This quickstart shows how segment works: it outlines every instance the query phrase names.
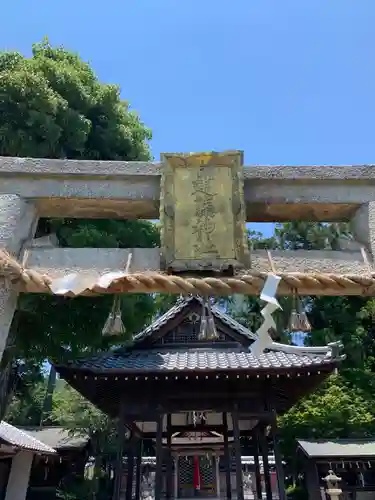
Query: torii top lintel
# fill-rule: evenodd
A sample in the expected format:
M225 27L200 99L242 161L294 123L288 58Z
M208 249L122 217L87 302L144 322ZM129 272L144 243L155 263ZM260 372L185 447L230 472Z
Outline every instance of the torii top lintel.
M160 180L164 167L163 163L139 161L104 161L0 157L0 195L15 194L35 205L40 217L155 219L159 218ZM328 165L315 166L295 165L248 165L243 168L244 188L244 200L246 208L246 221L251 222L279 222L296 220L317 221L340 221L350 219L361 205L375 200L375 169L373 165L332 166Z
M239 150L225 153L163 154L161 162L104 161L0 157L0 235L1 249L23 259L12 264L5 258L4 273L15 281L21 281L22 289L34 293L51 293L50 283L67 275L83 273L90 283L89 293L97 292L96 283L99 275L109 271L119 271L132 253L131 276L104 291L110 293L167 291L171 293L192 293L199 288L199 293L208 294L213 287L221 294L235 293L258 294L271 267L265 251L251 250L251 267L248 263L248 251L243 243L244 221L263 222L302 221L350 221L354 240L340 242L337 248L325 251L272 251L274 267L281 278L280 293L291 294L297 289L300 295L373 294L375 279L374 267L375 243L375 171L374 165L344 166L242 166L242 154ZM46 248L32 238L38 217L158 219L162 201L163 248L99 249ZM216 282L209 271L218 268L222 271L241 268L235 279L222 275ZM186 277L159 274L170 268L174 271L194 271ZM194 186L204 183L203 196ZM205 272L205 277L195 275L201 270ZM234 179L229 173L239 173ZM210 179L211 172L215 172L214 179ZM27 256L21 257L27 247Z

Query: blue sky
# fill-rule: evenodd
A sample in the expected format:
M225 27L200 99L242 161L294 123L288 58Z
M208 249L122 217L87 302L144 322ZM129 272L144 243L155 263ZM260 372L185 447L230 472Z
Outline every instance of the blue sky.
M81 0L58 2L15 0L11 2L3 0L1 10L3 22L0 34L0 49L17 49L28 55L32 44L47 35L53 44L61 44L80 53L83 58L91 63L101 80L120 84L123 95L153 131L152 151L156 159L164 151L186 151L244 149L246 164L359 164L375 162L373 121L375 114L375 0L369 0L215 0L115 0L104 2Z

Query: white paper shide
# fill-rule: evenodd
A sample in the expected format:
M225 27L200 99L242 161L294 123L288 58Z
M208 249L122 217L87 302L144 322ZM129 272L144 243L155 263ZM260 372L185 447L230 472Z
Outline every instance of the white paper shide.
M250 348L251 352L256 355L263 353L265 349L269 348L274 343L269 333L270 328L276 328L276 324L272 316L272 314L278 309L282 309L276 297L277 291L281 278L275 274L269 273L261 293L260 298L268 304L262 309L261 314L264 319L263 323L256 332L257 338Z
M129 275L132 258L132 253L129 253L127 260L125 269L116 271L107 272L101 275L89 276L81 275L77 273L73 273L57 279L52 280L50 287L51 292L56 295L68 295L70 294L76 296L81 294L87 290L93 290L94 288L107 289L117 280Z

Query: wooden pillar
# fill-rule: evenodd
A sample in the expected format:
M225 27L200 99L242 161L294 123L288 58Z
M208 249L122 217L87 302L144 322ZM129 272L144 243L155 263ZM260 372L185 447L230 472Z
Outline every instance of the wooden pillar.
M259 441L259 437L257 432L253 433L254 454L255 476L256 496L257 500L262 500L262 490L261 475L259 459L259 448L260 450Z
M321 500L320 484L318 472L316 463L315 463L314 459L308 459L304 457L305 478L306 484L306 488L308 492L308 496L309 500Z
M224 443L225 470L226 480L226 496L227 500L232 500L231 475L231 463L229 451L228 428L227 413L223 412L223 421L224 431L223 435Z
M273 443L274 452L276 468L277 480L278 487L279 493L279 500L286 500L285 484L284 475L284 469L282 461L282 457L279 444L277 431L277 427L276 414L274 413L272 420L271 428Z
M162 478L163 470L162 471L163 463L162 437L163 433L163 419L164 415L160 414L156 421L157 425L156 436L156 461L155 484L155 491L154 500L161 500L162 493L163 477Z
M172 487L173 489L172 480L172 428L171 415L170 412L167 416L167 454L167 460L166 475L167 473L166 482L166 499L169 500L172 498Z
M134 463L134 452L131 446L127 454L127 473L126 494L126 500L132 500L133 486Z
M268 458L268 449L267 440L265 434L265 430L262 426L259 433L260 444L262 452L263 470L266 495L267 500L272 500L272 490L270 476L270 472Z
M20 451L13 457L6 490L5 500L25 500L27 496L30 474L34 456L33 452L24 451Z
M139 500L140 498L141 479L141 475L142 455L142 439L139 439L138 447L138 450L136 462L136 475L135 496L135 500Z
M220 456L215 454L214 458L215 462L215 466L216 484L216 496L219 500L220 498L221 493L220 490L220 475L219 464Z
M174 456L174 499L176 500L178 497L178 484L179 466L179 458L178 454Z
M241 451L240 434L238 413L237 408L234 408L232 412L233 429L234 445L235 452L236 472L236 482L237 500L244 500L243 479L241 457Z
M121 401L120 406L120 411L118 423L117 440L117 448L115 469L114 484L113 491L112 500L119 500L120 496L121 484L123 467L122 461L124 445L125 438L124 411L123 404Z

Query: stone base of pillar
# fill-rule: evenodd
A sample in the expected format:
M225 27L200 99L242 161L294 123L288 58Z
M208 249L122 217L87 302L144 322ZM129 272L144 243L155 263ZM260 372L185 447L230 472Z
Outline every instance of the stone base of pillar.
M326 489L326 492L328 496L329 496L331 500L339 500L341 493L342 495L342 490L339 488L335 489Z

